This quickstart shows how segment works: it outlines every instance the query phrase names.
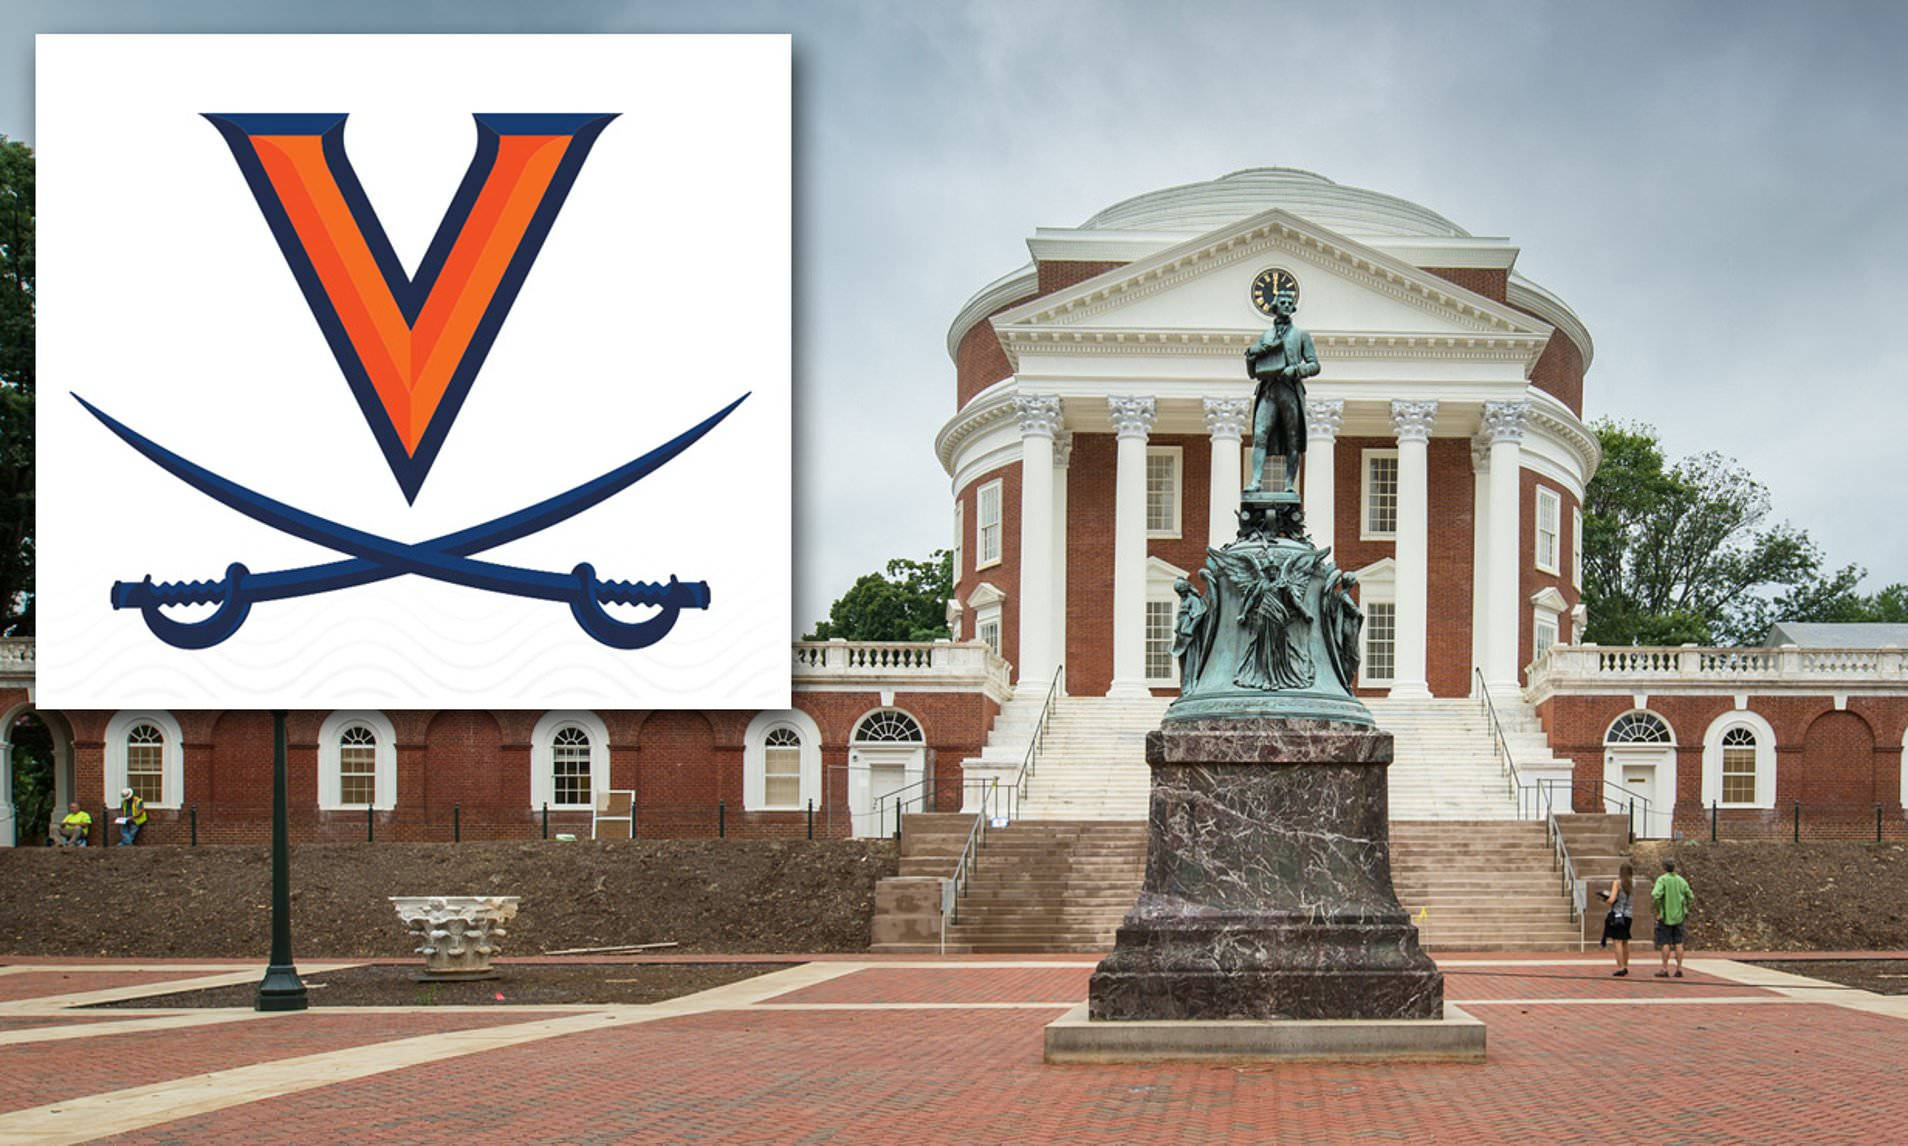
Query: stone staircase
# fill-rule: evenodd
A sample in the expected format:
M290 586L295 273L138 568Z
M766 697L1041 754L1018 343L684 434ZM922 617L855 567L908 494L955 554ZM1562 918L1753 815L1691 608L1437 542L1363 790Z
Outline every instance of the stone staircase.
M1169 698L1060 698L1056 703L1034 773L1012 826L993 830L946 936L949 950L1007 952L1106 950L1143 877L1149 773L1144 761L1144 734L1159 725ZM1479 704L1467 699L1386 700L1368 700L1375 717L1396 738L1397 756L1389 774L1393 876L1400 900L1420 923L1422 941L1433 950L1575 950L1582 941L1540 820L1519 820ZM909 816L904 831L900 879L878 890L876 950L930 950L926 919L939 931L938 897L928 915L906 916L899 903L924 911L939 878L950 874L973 821L971 815ZM982 757L1006 779L1017 771L1039 710L1017 700L1004 714ZM1567 768L1553 757L1536 718L1520 700L1498 708L1514 758L1523 766Z

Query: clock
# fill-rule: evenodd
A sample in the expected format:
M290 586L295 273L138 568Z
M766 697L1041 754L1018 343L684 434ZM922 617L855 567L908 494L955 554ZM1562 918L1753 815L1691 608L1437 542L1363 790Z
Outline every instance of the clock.
M1275 267L1264 270L1255 277L1251 285L1251 300L1254 306L1265 315L1272 317L1274 300L1279 293L1289 293L1296 300L1299 294L1298 281L1292 273L1282 268Z

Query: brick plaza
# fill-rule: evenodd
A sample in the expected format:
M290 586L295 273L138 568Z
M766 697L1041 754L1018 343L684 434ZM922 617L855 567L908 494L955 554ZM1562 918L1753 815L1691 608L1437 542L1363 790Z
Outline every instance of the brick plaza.
M1586 957L1442 956L1449 998L1488 1023L1490 1046L1485 1064L1047 1066L1041 1062L1041 1028L1084 995L1092 957L825 958L663 1003L638 1006L319 1008L301 1014L260 1015L248 1010L74 1009L93 1003L256 979L259 969L237 964L6 960L0 979L0 1143L408 1141L622 1142L1121 1142L1608 1141L1614 1136L1673 1142L1908 1141L1908 997L1887 997L1720 958L1695 958L1684 980L1654 980L1642 959L1629 980L1610 979L1607 962ZM342 963L304 963L310 981Z

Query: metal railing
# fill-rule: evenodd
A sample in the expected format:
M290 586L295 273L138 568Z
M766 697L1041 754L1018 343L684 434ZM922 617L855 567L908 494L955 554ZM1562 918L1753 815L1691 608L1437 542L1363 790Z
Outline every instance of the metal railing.
M1559 874L1561 889L1570 901L1573 921L1579 925L1581 949L1581 922L1585 908L1582 889L1578 885L1575 871L1548 786L1541 783L1526 786L1521 783L1509 745L1481 670L1474 669L1475 680L1493 742L1494 750L1500 758L1511 796L1518 802L1520 820L1524 817L1526 791L1533 793L1530 803L1533 812L1540 808L1547 840L1553 851L1553 867Z
M943 925L950 916L958 924L959 901L966 893L991 821L998 810L1001 789L997 778L992 778L987 789L983 792L975 819L956 864L943 900ZM1037 757L1059 688L1063 682L1064 666L1056 666L1055 675L1043 700L1027 750L1013 783L1007 788L1011 809L1008 815L1010 822L1016 813L1019 802L1024 798L1026 781L1034 774ZM943 949L945 944L945 934L943 926Z

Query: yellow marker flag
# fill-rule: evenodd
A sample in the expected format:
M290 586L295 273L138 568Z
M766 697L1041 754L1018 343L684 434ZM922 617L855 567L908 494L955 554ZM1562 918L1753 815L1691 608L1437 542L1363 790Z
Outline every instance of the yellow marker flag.
M1428 905L1421 907L1420 912L1413 918L1415 923L1421 924L1427 921L1428 917Z

